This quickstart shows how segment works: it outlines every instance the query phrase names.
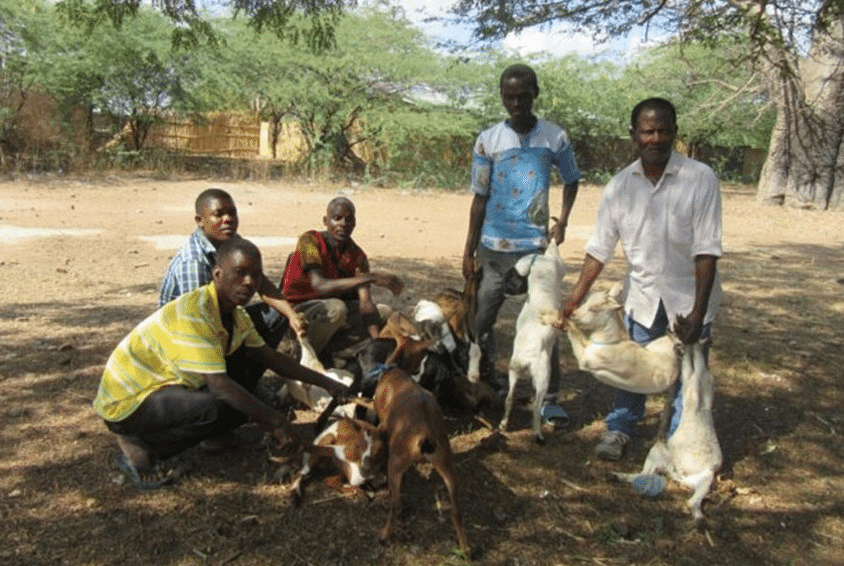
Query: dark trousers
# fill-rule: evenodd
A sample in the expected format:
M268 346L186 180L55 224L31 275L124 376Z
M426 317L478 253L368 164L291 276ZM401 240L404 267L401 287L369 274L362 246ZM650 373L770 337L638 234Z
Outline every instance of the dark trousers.
M175 386L168 386L151 393L129 417L119 422L105 422L112 432L128 437L146 449L153 460L165 460L207 439L233 430L246 422L248 417L230 405L218 399L206 387L198 390ZM229 377L252 393L266 368L251 358L245 348L241 348L226 358L226 371ZM246 308L259 332L272 349L277 346L287 328L287 319L265 304L261 303Z

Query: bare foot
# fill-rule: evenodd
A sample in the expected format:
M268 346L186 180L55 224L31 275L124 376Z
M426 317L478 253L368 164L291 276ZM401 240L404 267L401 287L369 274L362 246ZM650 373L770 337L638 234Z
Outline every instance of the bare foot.
M148 451L134 438L122 435L116 434L118 445L126 458L127 462L137 469L148 469L152 467L151 459Z

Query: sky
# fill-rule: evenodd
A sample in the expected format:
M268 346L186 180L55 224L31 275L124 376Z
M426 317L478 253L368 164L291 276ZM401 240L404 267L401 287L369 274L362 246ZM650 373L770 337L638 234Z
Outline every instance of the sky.
M553 56L561 56L574 53L584 56L606 57L619 62L642 46L642 37L637 35L620 38L608 44L599 44L593 41L590 35L573 29L568 25L557 24L547 27L538 27L526 30L518 34L509 34L502 42L502 47L523 56L545 52ZM426 17L447 16L449 7L453 3L448 0L395 0L405 11L407 18L435 41L452 40L465 43L471 41L471 28L435 21L426 21Z
M510 50L521 56L525 56L545 52L552 56L558 57L573 53L588 57L592 56L608 58L618 63L622 63L644 45L642 36L635 34L617 39L607 44L599 44L593 41L590 35L576 30L570 25L555 24L551 26L538 27L525 30L519 34L512 33L502 40L501 45L503 49ZM457 0L387 0L393 5L400 6L404 11L407 18L435 42L450 41L468 45L472 40L472 29L467 26L461 26L440 21L429 21L430 18L445 17L449 15L449 8L455 4ZM200 0L200 4L207 9L218 9L225 0ZM358 6L383 5L383 0L358 0Z

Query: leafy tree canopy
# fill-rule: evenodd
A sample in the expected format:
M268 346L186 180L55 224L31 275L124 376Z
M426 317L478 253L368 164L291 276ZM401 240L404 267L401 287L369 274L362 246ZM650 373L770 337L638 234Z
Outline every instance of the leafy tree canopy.
M322 50L334 44L335 28L346 4L354 4L354 0L258 0L223 0L205 3L200 0L151 0L152 7L173 22L172 41L175 46L185 45L192 46L207 42L216 43L218 39L211 21L214 12L228 12L234 17L245 17L248 25L257 31L269 30L280 38L287 39L294 43L303 42L313 50ZM55 5L74 23L92 29L107 21L117 28L121 27L127 18L135 17L143 4L142 0L59 0Z
M640 28L649 31L668 32L684 41L710 45L721 38L738 34L748 36L753 47L748 56L759 55L759 50L772 42L801 49L814 32L827 30L830 24L844 14L844 3L839 0L784 0L777 2L762 0L719 0L661 1L655 2L634 0L461 0L454 9L457 16L474 28L474 36L480 39L492 39L504 37L508 32L564 21L572 23L581 28L593 31L597 39L606 40Z

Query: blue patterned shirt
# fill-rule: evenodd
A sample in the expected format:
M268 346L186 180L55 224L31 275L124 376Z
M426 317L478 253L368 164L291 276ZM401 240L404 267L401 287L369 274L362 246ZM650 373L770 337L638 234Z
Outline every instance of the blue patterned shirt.
M179 249L169 265L161 285L159 303L160 307L184 294L211 282L213 278L213 268L216 262L217 256L216 249L198 226L186 242Z
M548 244L549 194L551 167L555 167L566 185L581 179L571 145L564 129L550 121L539 120L528 134L518 134L505 120L482 132L477 139L473 153L472 176L472 189L475 194L488 198L480 243L491 250L509 252L522 252L545 248Z

